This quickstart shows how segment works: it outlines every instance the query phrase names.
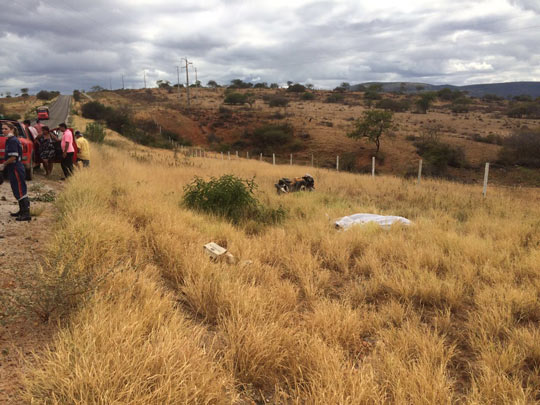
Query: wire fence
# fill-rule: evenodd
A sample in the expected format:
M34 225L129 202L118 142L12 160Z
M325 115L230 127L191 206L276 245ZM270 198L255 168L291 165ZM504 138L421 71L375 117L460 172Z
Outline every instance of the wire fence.
M202 148L182 146L178 146L172 142L173 148L188 157L192 157L211 158L226 161L230 161L243 159L248 160L256 160L274 165L293 165L310 167L331 169L340 172L340 156L336 154L335 161L335 166L330 166L326 163L329 159L324 159L325 164L320 165L316 159L314 154L311 154L311 159L294 158L294 154L288 154L288 156L272 154L273 155L266 155L262 153L250 153L249 151L242 153L229 151L225 152L209 151ZM484 199L487 195L487 191L489 175L490 163L485 162L482 193ZM417 184L421 184L422 181L423 159L419 159L418 163L417 180ZM371 162L371 168L370 173L372 177L376 176L377 159L372 155Z

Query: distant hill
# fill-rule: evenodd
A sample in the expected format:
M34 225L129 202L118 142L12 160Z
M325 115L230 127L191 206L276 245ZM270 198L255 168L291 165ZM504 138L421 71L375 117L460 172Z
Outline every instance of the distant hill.
M433 85L425 83L405 82L368 82L351 86L352 91L358 90L362 88L361 86L367 87L373 84L381 84L384 92L394 92L399 91L402 87L402 83L405 83L405 93L414 93L420 91L437 91L445 88L449 88L453 90L467 91L470 96L481 97L487 94L493 94L501 97L508 98L525 94L529 95L534 98L540 97L540 82L514 82L486 84L479 84L462 86L446 85Z

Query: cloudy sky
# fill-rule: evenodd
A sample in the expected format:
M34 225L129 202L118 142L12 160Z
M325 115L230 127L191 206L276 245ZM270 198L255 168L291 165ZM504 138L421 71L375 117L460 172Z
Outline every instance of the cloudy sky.
M232 79L285 83L289 81L314 84L316 88L332 88L344 81L352 84L371 81L406 81L455 85L517 81L540 81L540 0L208 0L92 0L2 0L0 19L0 94L10 90L14 95L27 86L31 93L44 89L69 93L74 89L89 89L93 86L122 88L122 74L126 88L144 87L144 72L149 88L159 79L177 83L177 68L186 56L190 62L190 82L196 77L205 85L210 79L226 85ZM181 71L180 81L185 81L185 72Z

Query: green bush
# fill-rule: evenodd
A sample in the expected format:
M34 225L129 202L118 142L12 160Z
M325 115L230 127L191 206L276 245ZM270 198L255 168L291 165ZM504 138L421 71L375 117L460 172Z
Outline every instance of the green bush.
M79 102L81 99L81 92L78 90L74 90L73 93L73 97L74 101Z
M491 133L485 136L482 136L478 134L474 134L472 137L472 140L479 142L493 144L502 145L503 141L503 139L501 135Z
M514 165L519 165L532 168L540 168L540 129L526 129L518 132L503 140L503 146L499 154L499 162L503 164Z
M98 143L102 143L106 135L105 129L103 125L102 124L98 122L93 122L95 123L89 123L86 125L85 136L90 141Z
M436 139L431 139L423 137L418 140L414 143L420 156L422 157L425 162L425 173L428 175L443 175L446 173L448 166L455 167L462 167L466 165L465 155L463 149L451 146Z
M287 90L288 92L292 92L301 93L305 92L306 88L304 85L296 83L288 87Z
M276 95L268 98L267 99L268 105L271 107L286 107L288 104L289 100L285 97L284 97Z
M380 109L389 110L395 112L403 112L407 111L410 107L410 101L406 99L400 100L386 99L382 99L376 103L375 107Z
M293 140L293 127L287 124L282 125L265 125L254 130L252 137L252 143L264 152L272 152L271 148L278 149L287 144Z
M50 100L59 95L60 93L57 91L51 91L41 90L36 94L36 98L40 100Z
M247 95L239 93L234 92L230 92L225 95L224 103L227 104L238 105L242 105L246 103L248 98Z
M108 110L106 106L97 101L90 101L90 102L83 104L81 108L81 113L83 117L96 120L100 119L104 120Z
M520 102L518 103L512 103L509 108L507 112L507 117L518 118L529 118L536 119L540 118L540 102Z
M10 120L19 120L21 119L21 115L17 113L9 113L4 115L4 118Z
M342 103L345 99L344 95L340 93L335 93L328 95L325 101L328 103Z
M248 220L254 220L260 223L278 223L284 218L285 212L281 207L277 209L271 209L260 204L253 194L257 187L254 180L246 180L238 178L233 175L224 175L217 179L212 177L209 182L197 177L189 184L184 187L183 204L188 208L226 218L235 224L239 224Z
M304 92L301 97L302 100L306 100L307 101L315 99L315 95L313 93L309 92Z

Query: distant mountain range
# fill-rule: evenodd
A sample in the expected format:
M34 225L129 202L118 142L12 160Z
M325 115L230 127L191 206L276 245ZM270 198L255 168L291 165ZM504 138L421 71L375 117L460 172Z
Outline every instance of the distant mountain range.
M351 91L360 90L362 85L367 88L369 85L378 84L382 86L382 91L387 92L397 92L404 89L404 93L415 93L421 91L437 91L446 88L454 90L467 91L470 96L477 97L481 97L487 94L491 94L506 98L510 98L514 96L524 95L528 95L533 98L540 97L540 82L510 82L504 83L482 84L460 86L448 85L433 85L425 83L403 82L368 82L351 86Z

